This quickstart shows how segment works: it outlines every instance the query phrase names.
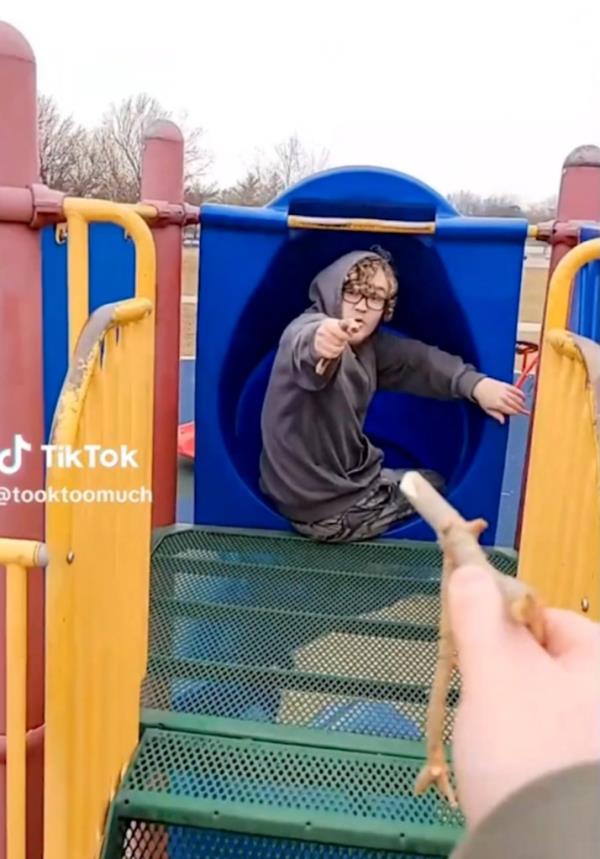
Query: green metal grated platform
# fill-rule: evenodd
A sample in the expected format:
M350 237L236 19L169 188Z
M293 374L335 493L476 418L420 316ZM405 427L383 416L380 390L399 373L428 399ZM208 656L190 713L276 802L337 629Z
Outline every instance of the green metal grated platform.
M462 822L433 791L417 799L411 789L424 757L423 729L436 652L441 556L435 545L383 542L345 546L318 545L295 536L219 530L185 529L166 534L153 551L149 665L143 692L143 739L113 808L105 859L194 859L201 856L327 858L448 856L462 832ZM516 571L516 556L496 549L489 554L496 567L509 575ZM445 740L452 738L452 705L458 698L458 680L453 679Z

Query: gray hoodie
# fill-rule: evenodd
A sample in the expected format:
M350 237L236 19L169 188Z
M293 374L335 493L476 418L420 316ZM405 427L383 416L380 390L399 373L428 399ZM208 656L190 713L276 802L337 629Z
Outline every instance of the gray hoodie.
M509 796L476 827L451 854L450 859L593 859L600 855L600 761L594 761L552 771L527 784Z
M371 399L378 389L410 393L440 399L471 398L474 387L484 377L460 359L418 341L401 338L380 329L355 348L347 347L336 361L332 361L322 377L314 371L319 360L314 350L315 332L326 317L342 318L342 285L347 272L361 258L374 255L371 250L347 253L318 274L311 284L309 294L312 306L288 325L280 340L263 406L262 425L261 487L283 516L294 521L309 523L340 514L368 494L377 483L383 463L383 452L373 446L362 430Z

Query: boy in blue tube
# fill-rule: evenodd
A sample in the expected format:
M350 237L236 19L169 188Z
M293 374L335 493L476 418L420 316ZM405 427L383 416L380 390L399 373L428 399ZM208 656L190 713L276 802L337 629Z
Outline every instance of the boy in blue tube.
M484 376L458 358L419 341L400 338L379 328L381 322L392 318L398 289L395 274L385 254L378 250L347 253L316 276L310 287L311 306L287 326L280 341L262 410L261 489L298 532L321 542L347 542L374 538L414 512L398 487L404 472L383 468L383 452L373 446L363 431L368 406L377 389L403 392L440 399L466 398L481 407L487 414L503 423L507 415L527 414L523 393L513 385ZM423 472L436 488L443 489L443 480L434 472Z

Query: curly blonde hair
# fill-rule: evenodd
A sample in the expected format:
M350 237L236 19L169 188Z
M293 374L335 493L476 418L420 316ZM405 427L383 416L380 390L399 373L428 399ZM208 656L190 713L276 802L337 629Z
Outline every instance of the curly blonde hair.
M398 287L396 275L390 261L389 255L377 248L371 256L366 257L353 265L344 279L343 288L350 285L370 287L377 273L383 271L389 291L384 307L383 319L387 321L391 320L395 309Z

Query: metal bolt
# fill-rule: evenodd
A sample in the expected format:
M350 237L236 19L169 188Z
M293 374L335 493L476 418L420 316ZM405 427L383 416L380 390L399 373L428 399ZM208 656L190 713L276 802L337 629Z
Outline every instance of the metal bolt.
M75 556L73 551L71 550L70 550L67 555L66 561L70 564L74 561Z
M586 597L581 600L581 608L583 612L588 612L589 610L589 601Z
M67 223L58 223L55 228L55 240L57 244L62 244L66 243L68 236Z

